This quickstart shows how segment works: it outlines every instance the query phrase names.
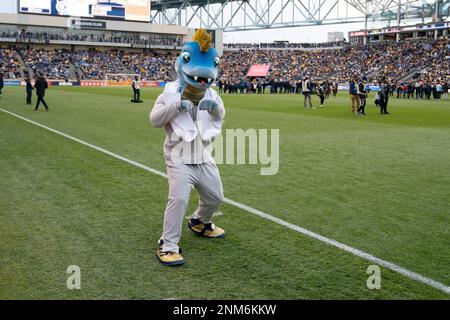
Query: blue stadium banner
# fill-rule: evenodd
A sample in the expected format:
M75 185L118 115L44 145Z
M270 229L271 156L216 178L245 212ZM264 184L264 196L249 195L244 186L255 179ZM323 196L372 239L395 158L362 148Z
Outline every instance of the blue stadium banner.
M21 85L21 81L19 80L4 80L4 85L7 86L19 86Z
M380 86L378 85L369 85L369 89L372 91L380 91Z

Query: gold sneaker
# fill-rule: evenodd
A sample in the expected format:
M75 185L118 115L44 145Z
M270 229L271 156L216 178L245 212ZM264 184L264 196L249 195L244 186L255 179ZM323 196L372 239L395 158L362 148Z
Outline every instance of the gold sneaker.
M209 238L224 238L225 236L225 231L221 228L216 226L212 223L205 224L203 223L198 219L196 219L192 218L188 220L188 226L191 231L200 236L201 236Z
M158 247L156 251L156 255L159 260L163 265L168 266L176 266L184 264L184 259L180 253L178 253L170 251L162 251L162 244L163 244L162 240L158 243Z

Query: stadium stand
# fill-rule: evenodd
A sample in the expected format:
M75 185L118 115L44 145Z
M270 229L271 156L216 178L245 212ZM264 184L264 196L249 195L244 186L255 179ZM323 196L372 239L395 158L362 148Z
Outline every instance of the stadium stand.
M0 47L0 72L3 74L5 78L14 79L23 77L21 71L20 73L20 68L21 64L18 56L16 51L11 49L5 48Z
M176 55L171 51L161 53L157 51L144 52L140 51L137 52L114 49L97 50L99 49L77 50L58 49L46 50L41 48L31 49L18 48L10 49L0 49L0 64L4 73L6 78L12 79L35 75L37 70L44 73L48 79L95 80L104 80L107 73L136 73L141 75L142 79L168 81L172 79L172 68Z
M175 63L176 55L171 52L160 54L157 52L151 52L147 53L141 52L130 52L124 54L122 60L123 64L130 70L134 73L140 74L142 79L152 80L156 80L169 81L174 78L171 74L173 70L172 70Z
M80 79L100 80L105 78L107 73L131 73L126 68L122 62L123 53L122 51L113 49L109 50L101 50L91 49L89 50L77 50L70 53L72 62L81 70Z
M258 50L254 48L237 51L225 51L222 75L224 80L234 81L243 77L251 64L270 64L271 68L268 76L291 80L299 79L306 75L316 78L327 78L339 81L345 81L354 76L365 76L369 78L385 77L395 82L414 73L426 70L428 80L432 79L441 78L447 75L449 68L449 50L447 41L434 41L430 42L418 41L419 42L396 43L384 43L368 45L348 44L332 49L316 50L312 52L308 50ZM237 65L244 66L242 73L231 72Z
M383 42L368 45L334 42L314 47L314 45L277 43L253 45L226 45L220 70L220 82L237 86L243 81L247 81L246 77L249 67L256 64L270 64L270 69L266 78L257 80L264 83L287 82L293 85L305 76L318 80L327 79L334 82L345 83L352 77L365 77L373 82L385 77L391 85L397 87L401 84L423 82L432 84L448 82L450 66L449 40L418 40L399 43L391 42ZM107 74L132 73L140 74L143 80L169 81L173 79L173 66L178 50L151 50L120 48L110 49L106 45L102 48L80 49L73 47L69 49L50 49L34 48L32 44L23 45L4 47L0 50L0 63L6 78L18 78L34 75L36 70L43 72L49 79L104 80Z
M63 49L48 50L40 49L30 49L26 50L17 50L25 64L26 70L25 74L32 74L39 71L47 75L48 78L55 79L63 79L74 78L71 75L71 67L69 52Z
M260 49L282 49L305 48L326 48L341 47L345 45L347 41L340 41L317 43L292 43L285 41L277 41L279 42L267 43L236 43L224 44L225 49L229 50L236 49L251 49L255 50Z

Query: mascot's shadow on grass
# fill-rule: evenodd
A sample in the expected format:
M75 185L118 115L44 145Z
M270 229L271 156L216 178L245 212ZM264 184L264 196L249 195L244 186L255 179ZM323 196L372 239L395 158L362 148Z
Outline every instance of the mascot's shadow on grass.
M212 46L212 36L203 29L198 29L191 42L186 43L176 62L176 69L179 79L166 85L163 93L159 95L150 114L152 126L165 129L166 135L164 146L164 156L166 161L169 186L169 195L164 217L164 227L156 252L156 256L162 264L170 266L181 265L185 262L178 244L181 237L182 225L187 207L190 193L193 187L199 192L199 202L198 207L189 220L188 225L189 229L197 235L208 238L222 238L226 235L224 230L214 225L211 220L213 215L218 209L223 199L223 190L219 171L211 155L212 149L211 139L220 134L225 114L224 106L221 98L211 86L217 80L219 61L217 52Z

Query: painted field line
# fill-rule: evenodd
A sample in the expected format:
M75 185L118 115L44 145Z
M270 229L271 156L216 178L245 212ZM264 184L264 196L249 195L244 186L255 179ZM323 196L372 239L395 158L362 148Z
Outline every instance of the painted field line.
M320 241L350 253L354 255L391 270L413 280L420 282L449 294L450 294L450 287L440 282L417 273L385 260L379 258L373 255L347 245L330 238L321 235L266 213L241 203L228 198L224 198L224 202L260 217ZM162 177L167 178L166 174L162 172L102 148L49 127L4 109L0 108L1 111L22 120L74 141L137 167Z

